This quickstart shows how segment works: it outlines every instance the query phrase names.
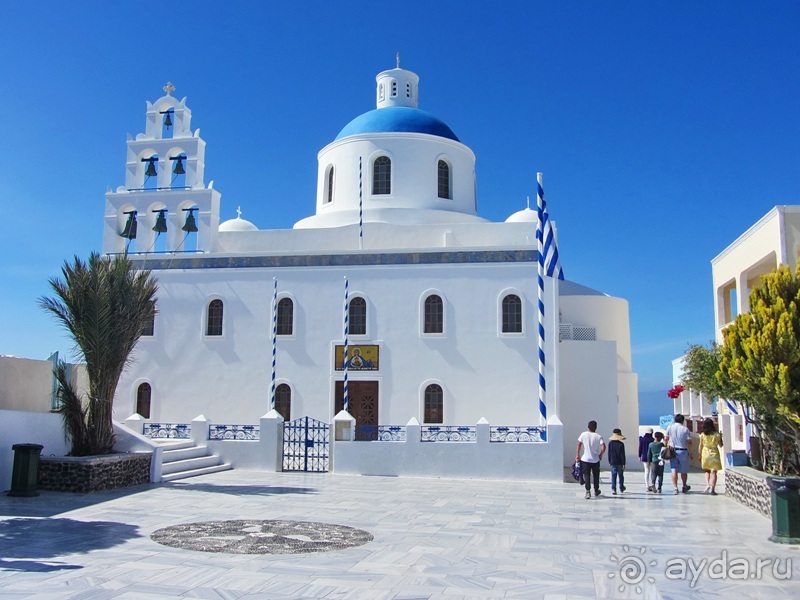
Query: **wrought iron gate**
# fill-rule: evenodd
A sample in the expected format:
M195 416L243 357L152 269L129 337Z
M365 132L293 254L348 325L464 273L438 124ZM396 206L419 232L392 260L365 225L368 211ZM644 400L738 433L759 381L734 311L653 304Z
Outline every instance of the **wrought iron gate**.
M284 423L283 433L283 458L282 467L284 471L327 472L329 461L329 425L309 417L303 417Z

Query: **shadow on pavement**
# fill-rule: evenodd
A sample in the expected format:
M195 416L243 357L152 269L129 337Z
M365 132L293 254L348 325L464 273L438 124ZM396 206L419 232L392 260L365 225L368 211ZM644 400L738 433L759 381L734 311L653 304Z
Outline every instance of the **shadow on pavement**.
M178 490L206 492L211 493L226 494L248 496L266 496L296 494L316 494L317 490L313 488L285 486L251 485L216 485L212 483L202 482L193 482L190 480L180 480L172 482L164 483L163 486Z
M81 568L81 565L72 565L59 562L51 563L33 560L55 558L66 554L87 553L94 550L107 549L123 543L130 539L140 537L137 526L128 524L105 521L81 521L64 518L13 518L0 521L0 568L12 570L37 571L50 571Z

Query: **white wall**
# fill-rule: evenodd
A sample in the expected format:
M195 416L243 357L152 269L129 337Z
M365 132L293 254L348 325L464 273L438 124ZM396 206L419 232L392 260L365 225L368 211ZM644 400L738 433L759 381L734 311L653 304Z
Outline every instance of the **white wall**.
M564 473L560 458L562 453L563 435L561 425L548 425L548 443L501 443L489 441L490 424L477 424L477 442L419 442L419 426L407 428L407 442L389 442L335 441L332 446L333 472L348 474L383 475L418 477L443 477L496 480L537 480L563 482Z
M0 490L6 490L10 489L14 453L11 447L16 444L31 443L43 445L41 456L63 456L69 451L69 446L65 438L61 415L52 413L6 410L0 410Z
M617 355L615 342L592 342L565 340L560 343L561 366L560 384L561 398L561 419L564 429L563 465L569 465L574 462L578 436L587 428L588 421L595 420L598 424L598 431L607 442L613 429L621 426L619 420L617 376L616 371ZM626 443L626 454L629 463L635 457L638 448ZM627 436L636 430L632 428L627 433L623 428L623 433Z
M343 341L344 275L349 277L350 296L364 295L368 302L367 336L350 336L349 344L380 344L380 371L350 374L350 380L365 379L379 381L381 424L403 424L413 417L422 420L422 393L427 383L440 383L445 395L445 424L473 423L483 416L495 424L538 424L537 385L536 283L528 263L495 264L409 265L342 268L334 267L206 269L160 271L159 309L153 339L142 338L135 352L135 360L122 377L115 404L115 418L122 421L135 410L136 387L146 380L152 387L152 421L186 422L199 413L212 414L223 423L241 424L254 423L270 408L272 278L277 276L279 294L290 293L295 302L295 335L278 339L277 378L292 387L292 416L306 415L326 422L332 419L334 383L343 377L333 366L333 345ZM445 334L427 337L420 333L421 298L431 290L442 295L445 307ZM498 310L502 294L516 292L523 300L524 334L499 335ZM213 338L203 336L205 305L215 296L224 299L224 336ZM553 323L548 323L548 354L555 357L556 339ZM609 379L617 377L614 363ZM555 377L552 363L549 378Z

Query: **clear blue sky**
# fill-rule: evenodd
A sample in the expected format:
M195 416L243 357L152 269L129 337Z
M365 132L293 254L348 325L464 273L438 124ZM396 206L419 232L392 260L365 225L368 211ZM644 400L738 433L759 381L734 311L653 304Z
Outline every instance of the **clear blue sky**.
M477 155L479 213L488 219L502 221L535 194L535 173L542 170L551 215L558 225L561 257L567 278L630 301L633 357L643 399L655 392L669 413L665 392L671 383L671 359L682 354L688 342L705 343L714 336L710 260L775 204L800 204L800 3L794 1L642 2L502 2L465 9L465 2L201 2L164 4L135 2L4 2L0 24L0 258L0 353L35 358L71 350L70 341L35 303L65 259L100 249L105 189L124 184L126 135L144 131L145 100L155 101L169 79L193 111L193 124L207 141L206 176L222 194L223 218L234 218L237 204L259 228L286 228L314 211L316 155L350 119L374 107L374 75L395 65L395 52L401 51L402 65L420 75L420 107L444 120Z

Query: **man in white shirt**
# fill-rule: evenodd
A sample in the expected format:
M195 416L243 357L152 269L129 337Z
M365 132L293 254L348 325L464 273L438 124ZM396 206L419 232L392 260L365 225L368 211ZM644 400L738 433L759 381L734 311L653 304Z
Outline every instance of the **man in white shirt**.
M591 492L590 477L593 476L594 482L594 493L597 497L601 493L599 487L600 461L606 449L606 446L601 435L596 433L597 425L596 421L593 420L588 423L588 431L583 432L578 439L576 455L576 461L580 461L581 469L581 477L586 489L586 499L591 499Z
M684 416L681 414L676 414L674 418L674 423L669 426L665 434L665 438L668 443L675 451L676 457L670 461L671 476L675 494L679 494L677 477L680 472L682 483L682 489L683 493L687 493L691 488L687 483L689 463L692 457L692 446L691 433L684 424Z

